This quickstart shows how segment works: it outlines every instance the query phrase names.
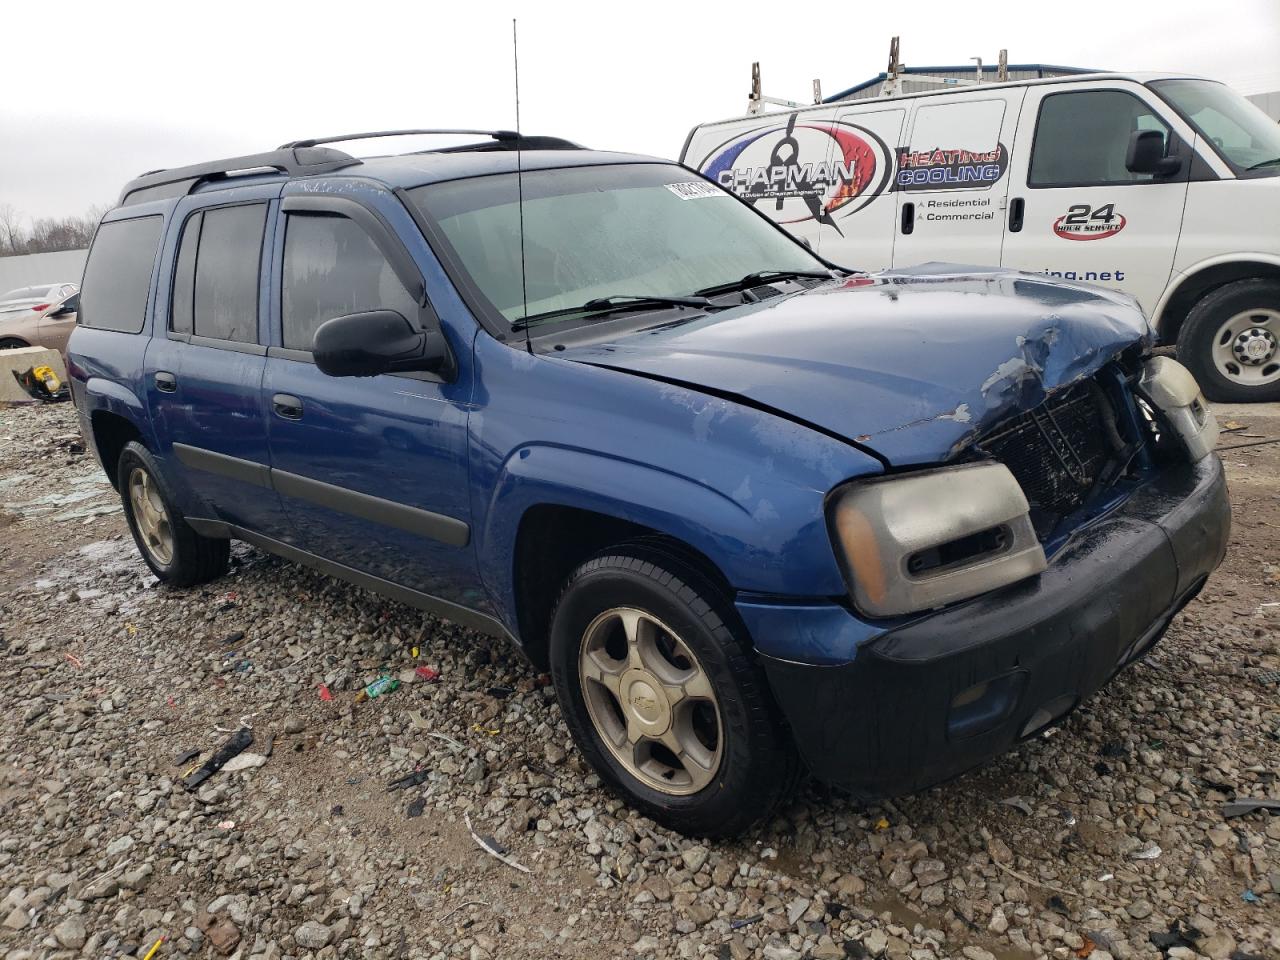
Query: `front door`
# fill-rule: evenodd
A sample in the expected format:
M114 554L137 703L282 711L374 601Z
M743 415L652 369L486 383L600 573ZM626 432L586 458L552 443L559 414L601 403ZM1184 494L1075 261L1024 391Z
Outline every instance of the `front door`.
M387 256L387 245L400 242L349 199L311 194L308 209L289 212L280 220L284 238L277 244L279 294L263 390L263 402L270 407L269 426L273 482L307 552L358 571L454 603L483 608L471 542L470 488L467 461L467 423L470 394L470 364L459 355L459 374L452 383L427 374L385 375L365 378L325 376L314 364L311 353L315 331L323 321L342 315L378 309L394 310L420 323L430 316L430 308L421 308L390 260L405 263L405 256Z
M1164 133L1169 155L1188 154L1193 132L1179 119L1166 112L1139 84L1117 81L1106 86L1068 87L1049 85L1030 87L1017 136L1007 233L1001 262L1004 266L1116 288L1135 296L1150 316L1169 280L1182 221L1190 166L1188 155L1178 173L1163 179L1127 170L1126 155L1133 132L1152 129Z
M894 187L897 197L897 237L892 254L895 268L936 261L996 267L1000 262L1005 206L1009 190L1009 162L1012 141L1024 95L1024 88L1005 88L919 98L915 101L907 144L898 150Z

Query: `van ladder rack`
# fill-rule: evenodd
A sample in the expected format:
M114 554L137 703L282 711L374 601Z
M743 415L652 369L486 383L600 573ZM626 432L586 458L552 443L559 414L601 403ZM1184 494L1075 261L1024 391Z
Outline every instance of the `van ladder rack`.
M318 148L300 146L281 148L277 150L150 172L127 183L120 196L119 205L123 205L186 195L202 183L271 169L292 176L302 176L322 174L361 163L358 159L344 152L326 147Z

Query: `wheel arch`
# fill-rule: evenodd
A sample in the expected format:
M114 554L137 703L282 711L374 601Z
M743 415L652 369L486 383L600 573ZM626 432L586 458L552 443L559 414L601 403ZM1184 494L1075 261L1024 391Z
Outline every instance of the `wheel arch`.
M1158 305L1154 315L1154 324L1164 344L1170 345L1176 342L1187 315L1204 296L1232 282L1249 279L1280 280L1280 258L1264 254L1254 254L1247 257L1220 258L1198 264L1183 272L1170 287Z
M99 460L113 487L118 488L117 466L123 449L129 442L134 441L147 445L142 432L130 418L119 413L108 409L96 409L91 412L89 417L94 447L97 452Z

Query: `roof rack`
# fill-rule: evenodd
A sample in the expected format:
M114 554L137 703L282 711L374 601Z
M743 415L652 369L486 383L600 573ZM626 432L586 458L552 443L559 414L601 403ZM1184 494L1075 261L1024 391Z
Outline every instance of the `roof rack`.
M186 195L201 183L267 170L273 170L292 176L316 175L358 164L360 160L344 152L324 147L311 147L303 145L287 145L277 150L145 173L129 182L123 189L119 201L120 206L145 201Z
M561 138L544 136L525 136L510 130L459 129L402 129L359 133L298 140L283 144L281 149L290 148L309 148L327 144L359 140L407 136L438 135L460 135L486 137L493 142L488 142L440 148L414 152L421 153L440 153L524 149L583 149L580 145Z

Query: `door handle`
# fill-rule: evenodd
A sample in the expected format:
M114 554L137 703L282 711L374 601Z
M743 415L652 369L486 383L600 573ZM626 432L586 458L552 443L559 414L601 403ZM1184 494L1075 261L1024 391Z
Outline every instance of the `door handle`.
M162 392L173 393L177 391L177 380L175 375L169 372L163 371L159 371L154 375L154 379L157 389Z
M903 235L909 235L913 233L915 217L915 204L912 202L905 202L902 207L901 214L901 231Z
M297 421L303 417L303 405L301 400L291 395L281 394L274 394L273 399L273 408L276 415L284 419Z
M1023 198L1019 197L1012 200L1009 207L1009 218L1008 227L1009 231L1014 233L1022 231L1024 222L1025 202Z

